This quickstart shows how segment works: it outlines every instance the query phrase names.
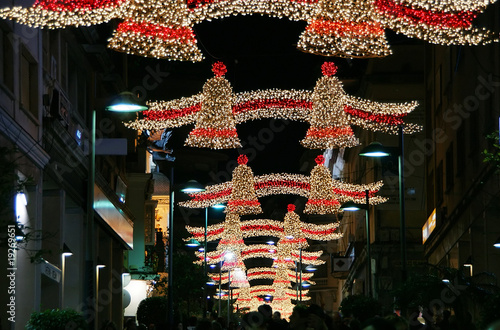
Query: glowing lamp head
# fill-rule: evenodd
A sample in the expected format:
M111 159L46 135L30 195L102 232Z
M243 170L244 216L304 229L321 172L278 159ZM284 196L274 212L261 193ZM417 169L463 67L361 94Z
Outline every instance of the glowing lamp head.
M340 210L345 211L357 211L361 209L361 205L359 205L353 202L353 201L349 201L345 203L340 207Z
M205 190L204 186L199 183L195 180L189 180L181 190L183 192L188 194L201 192L205 191Z
M372 142L371 144L364 148L363 149L359 154L359 156L368 157L386 157L391 155L391 154L388 149L381 144L382 143L376 142Z
M500 236L493 245L495 248L500 248Z
M135 95L130 92L122 92L112 103L112 104L106 107L106 110L114 112L134 112L143 111L148 109L148 107L144 105L139 103Z
M219 204L215 204L212 206L211 207L215 209L222 209L226 208L226 205L218 203Z
M191 247L196 247L200 246L200 243L196 240L193 238L188 241L187 240L186 246Z

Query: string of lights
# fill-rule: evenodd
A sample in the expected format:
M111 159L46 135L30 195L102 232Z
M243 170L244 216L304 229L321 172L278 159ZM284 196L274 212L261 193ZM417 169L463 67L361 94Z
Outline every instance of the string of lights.
M129 0L126 9L121 17L123 21L119 23L112 36L108 41L108 47L114 50L134 55L175 60L196 62L201 61L203 57L197 45L197 41L193 29L193 25L189 19L188 9L184 0L157 1Z
M471 45L486 44L494 41L498 41L498 35L484 28L474 28L472 22L477 16L489 3L489 1L459 1L452 3L449 1L440 2L420 1L415 2L391 0L375 0L373 3L373 11L375 19L387 28L414 38L418 38L434 44L447 45Z
M205 59L198 48L193 28L195 24L229 16L257 14L308 22L306 29L300 36L297 46L301 51L328 56L370 58L388 56L391 52L383 29L391 29L398 33L443 45L468 45L485 44L499 38L484 28L473 28L472 21L493 1L439 1L379 0L369 1L349 0L336 2L319 0L275 0L271 1L251 0L178 0L164 1L118 0L37 0L31 8L17 7L0 9L0 17L9 19L34 27L63 28L69 26L87 26L99 24L115 18L123 19L110 39L109 48L135 55L195 62Z
M297 46L302 51L325 56L332 56L352 58L355 57L367 58L374 57L382 57L392 54L385 36L384 27L378 22L374 21L371 13L372 9L372 1L346 0L343 1L318 1L315 17L308 20L308 25L300 37Z
M32 7L24 8L26 7L17 6L10 8L0 8L0 18L10 19L22 24L32 27L39 27L52 29L63 28L69 26L88 26L95 25L107 22L112 19L123 17L127 7L129 0L96 0L92 1L84 0L36 0Z

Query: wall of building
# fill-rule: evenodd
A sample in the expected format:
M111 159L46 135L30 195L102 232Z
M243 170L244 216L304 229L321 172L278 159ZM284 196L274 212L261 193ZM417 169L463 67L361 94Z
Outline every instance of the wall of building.
M500 273L499 259L500 251L492 246L500 236L500 227L498 223L498 199L500 195L498 177L493 164L484 163L482 151L491 148L492 141L488 141L487 135L498 130L500 93L500 64L498 60L500 53L498 43L490 45L473 47L445 47L428 46L426 52L427 126L431 128L427 133L428 147L429 151L426 161L427 197L427 214L436 209L437 219L436 227L425 244L425 256L431 264L460 270L467 276L471 275L471 267L463 265L472 261L472 275L478 277L485 276L497 284L497 280L486 275L491 273L498 277ZM495 10L489 10L486 19L493 30L498 30L499 24L498 3Z
M12 157L16 162L18 175L32 179L26 187L27 204L18 208L22 214L17 220L26 237L18 246L16 265L15 294L11 295L2 287L0 294L0 301L6 304L13 295L16 303L16 322L10 322L3 315L0 319L2 329L23 329L32 312L55 308L72 308L83 313L87 320L98 325L106 320L112 320L120 328L123 322L122 292L123 252L131 247L105 217L88 213L89 141L92 109L97 109L97 137L123 137L121 118L102 112L103 104L114 94L123 89L120 61L112 61L102 47L95 45L100 34L92 28L80 30L44 30L32 29L5 21L0 21L0 147L17 148L18 153ZM119 176L127 186L125 156L104 156L96 156L97 183L110 204L122 213L130 229L135 216L125 204L120 202L115 190ZM2 240L1 253L2 265L7 265L8 248ZM1 226L16 222L14 216L1 220ZM66 247L73 253L64 259L61 254ZM137 215L144 218L144 208L138 207ZM96 296L99 302L98 312L93 311ZM2 266L1 274L6 276L7 268ZM97 271L97 263L107 266ZM141 192L147 197L145 186ZM64 270L64 288L61 274Z

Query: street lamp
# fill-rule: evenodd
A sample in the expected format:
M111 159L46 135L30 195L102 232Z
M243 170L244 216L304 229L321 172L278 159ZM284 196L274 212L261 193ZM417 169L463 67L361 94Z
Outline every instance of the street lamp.
M493 245L495 248L500 248L500 236Z
M87 201L86 208L87 212L86 219L86 233L85 277L86 287L85 292L86 298L86 304L90 304L92 300L92 289L94 286L94 257L95 253L94 242L94 191L96 171L95 165L96 161L96 110L94 109L91 114L91 122L89 136L88 180L87 181ZM104 110L118 112L134 112L146 110L149 108L139 103L132 93L128 92L123 92ZM86 305L86 308L91 309L91 305ZM94 309L97 314L97 306L95 305ZM86 314L90 316L91 312Z
M169 234L168 269L168 276L167 285L168 289L167 296L168 299L167 304L167 313L169 328L174 328L174 315L173 292L173 246L174 242L173 238L174 216L174 200L175 196L174 187L174 168L173 166L169 169L171 170L170 177L170 192L171 196L170 199L169 230ZM180 191L187 193L199 192L204 188L199 186L202 186L194 180L190 180L185 184L181 187Z
M61 309L64 309L64 305L65 287L65 276L66 260L65 262L66 257L72 256L73 254L72 252L64 242L63 246L63 250L61 254L61 300Z
M370 236L371 236L370 232L369 209L369 190L365 190L365 196L366 204L359 204L352 202L354 201L349 201L343 204L340 209L344 211L356 211L364 209L365 211L366 237L367 235L366 249L367 259L366 268L367 274L366 278L367 284L367 292L368 296L372 297L371 274L371 249Z
M468 267L470 271L470 275L472 278L473 274L473 261L472 256L469 256L468 258L463 265L464 267Z
M186 246L190 247L194 247L195 248L200 246L200 244L196 239L192 238L186 242Z
M121 93L114 99L110 105L106 107L106 110L114 112L135 112L147 110L149 108L145 105L139 103L137 99L133 93L127 91Z
M218 314L219 318L221 314L221 308L222 290L222 266L224 261L222 259L219 263L219 274L218 293L218 297L219 303ZM211 267L209 268L214 268L217 266L213 264L209 266Z
M405 190L404 185L404 140L403 127L401 124L398 129L399 141L399 148L391 147L383 147L380 143L374 142L369 145L361 151L360 156L369 157L375 157L398 156L398 166L399 188L400 225L401 261L402 280L406 282L407 274L407 264L406 231L405 208L405 201L404 194Z

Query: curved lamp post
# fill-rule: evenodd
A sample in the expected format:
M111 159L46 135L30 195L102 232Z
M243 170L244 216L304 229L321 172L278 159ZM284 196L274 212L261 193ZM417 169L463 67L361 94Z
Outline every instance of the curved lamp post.
M61 309L65 309L64 308L65 284L66 261L66 257L72 256L73 255L72 251L68 248L66 244L64 242L63 246L63 250L61 254L61 305Z
M85 263L85 281L88 283L86 291L87 301L94 300L93 307L96 314L98 312L96 303L92 296L94 294L91 289L94 285L95 278L94 273L96 269L94 266L94 258L95 252L93 239L94 231L94 196L95 174L96 170L95 166L96 156L96 110L94 109L90 117L91 122L89 138L89 156L87 190L87 206L86 204L87 214L86 250ZM146 110L149 108L139 103L132 93L128 92L122 92L113 100L109 106L105 107L105 110L117 112L134 112ZM94 322L98 321L96 316ZM88 304L87 308L92 308ZM92 313L88 313L90 316Z
M407 258L406 235L405 205L404 193L405 191L404 184L404 141L403 126L399 126L399 147L385 147L379 143L375 142L372 143L363 149L359 155L366 157L376 157L397 156L398 158L399 195L400 219L401 268L402 274L402 280L406 282L407 274Z

